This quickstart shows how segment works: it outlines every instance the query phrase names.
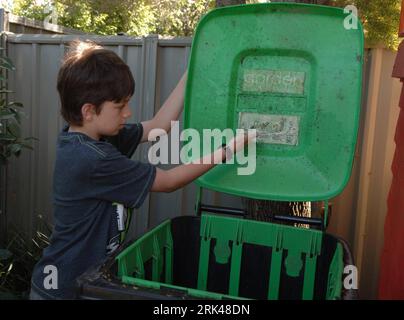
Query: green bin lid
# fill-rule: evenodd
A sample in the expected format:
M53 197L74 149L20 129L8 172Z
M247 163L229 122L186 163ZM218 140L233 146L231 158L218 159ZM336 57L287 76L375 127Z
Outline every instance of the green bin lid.
M197 27L192 46L185 100L184 127L196 129L203 137L203 129L217 129L258 128L256 169L253 175L237 175L238 164L219 165L197 179L197 184L206 188L249 198L288 201L312 201L332 198L342 191L350 177L357 136L361 98L363 51L364 43L362 26L358 20L357 28L346 28L353 21L343 9L305 4L266 3L218 8L205 15ZM203 150L206 154L212 150Z

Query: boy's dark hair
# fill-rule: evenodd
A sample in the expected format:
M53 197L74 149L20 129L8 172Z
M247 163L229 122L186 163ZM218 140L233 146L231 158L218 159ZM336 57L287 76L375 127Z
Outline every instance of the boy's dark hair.
M132 96L135 89L135 84L133 76L129 68L117 54L98 45L89 41L73 41L70 45L69 51L66 55L58 74L57 87L60 96L61 104L61 113L63 117L69 124L82 126L82 119L81 108L86 102L95 105L97 115L101 112L101 104L106 101L120 102Z

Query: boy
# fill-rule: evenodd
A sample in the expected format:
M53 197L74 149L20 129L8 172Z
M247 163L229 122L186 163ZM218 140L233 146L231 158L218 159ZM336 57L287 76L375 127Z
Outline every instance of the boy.
M130 69L115 53L93 43L76 41L72 43L58 74L57 87L61 102L61 114L68 124L59 135L53 181L54 227L49 247L44 250L42 258L34 268L32 279L31 299L75 299L75 281L78 276L113 253L119 245L119 235L115 203L134 208L140 207L149 192L171 192L189 183L235 152L242 149L249 137L239 136L232 140L228 147L219 149L204 158L202 164L187 164L165 171L146 163L130 160L138 144L147 141L149 133L153 128L161 128L168 132L172 120L176 120L182 111L184 99L185 74L162 107L153 119L136 124L125 124L131 113L128 103L134 93L135 85Z

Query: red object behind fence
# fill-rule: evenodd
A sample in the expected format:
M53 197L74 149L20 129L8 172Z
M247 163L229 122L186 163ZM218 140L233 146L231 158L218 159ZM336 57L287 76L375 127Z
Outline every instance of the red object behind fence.
M382 251L381 260L379 282L379 299L404 299L404 86L401 93L399 107L400 105L400 111L395 134L395 138L396 148L392 165L392 171L393 177L388 198L388 209L385 222L384 231L384 246ZM393 77L400 78L404 84L404 41L400 46L395 63L393 71ZM404 31L404 18L400 26L400 33Z

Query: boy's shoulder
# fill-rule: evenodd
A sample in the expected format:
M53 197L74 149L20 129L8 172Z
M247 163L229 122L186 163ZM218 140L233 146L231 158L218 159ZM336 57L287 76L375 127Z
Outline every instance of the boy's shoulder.
M110 143L104 140L97 141L93 139L85 134L78 132L68 132L68 127L65 127L60 134L58 140L58 146L59 152L65 151L75 157L80 158L84 156L87 158L100 159L105 158L109 156L119 154L117 149Z

